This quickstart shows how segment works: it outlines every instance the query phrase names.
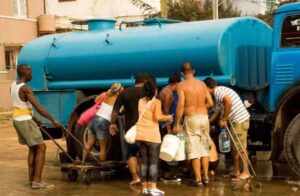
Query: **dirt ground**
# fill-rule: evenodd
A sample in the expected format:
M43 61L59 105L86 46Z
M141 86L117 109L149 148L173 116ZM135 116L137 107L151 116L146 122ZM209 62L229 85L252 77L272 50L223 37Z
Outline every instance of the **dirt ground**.
M18 143L17 136L9 120L0 120L0 177L0 195L18 196L21 195L83 195L140 195L140 186L130 187L128 184L128 178L117 179L117 178L102 180L98 178L92 179L91 185L86 185L79 181L71 182L68 178L66 173L62 173L60 168L59 159L57 155L57 147L50 141L46 141L47 149L46 162L43 174L44 181L55 184L54 188L39 190L33 190L25 187L27 180L27 155L28 151L26 146L23 146ZM220 195L296 195L300 195L299 182L289 177L281 178L271 178L272 174L271 164L267 161L257 163L256 170L259 176L263 176L258 181L262 184L262 188L257 189L253 192L233 191L233 185L230 179L223 179L221 175L217 176L212 184L208 187L194 187L190 186L183 181L181 184L166 184L159 182L158 186L166 192L166 195L193 195L197 196ZM65 141L57 140L60 144L65 145Z

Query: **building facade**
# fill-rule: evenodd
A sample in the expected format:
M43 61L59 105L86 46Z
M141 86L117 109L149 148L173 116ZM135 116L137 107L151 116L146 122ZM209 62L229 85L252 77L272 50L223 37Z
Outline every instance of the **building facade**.
M242 12L243 15L253 15L264 14L267 12L271 12L275 10L278 5L282 2L286 1L288 0L234 0L234 2L237 6Z
M266 12L267 8L266 4L266 0L233 0L233 2L238 9L241 10L241 14L244 15L253 15L264 14Z
M10 110L12 107L9 89L11 83L16 77L16 66L19 53L23 45L41 35L47 34L49 25L46 23L50 22L45 14L52 15L56 15L56 28L62 25L67 28L69 28L70 22L69 18L83 20L93 18L104 18L115 19L119 22L123 20L141 20L145 17L142 9L137 6L132 4L129 0L0 0L0 84L1 93L0 104L0 112ZM144 1L155 8L154 12L160 12L160 0L146 0ZM41 15L45 15L39 18L39 19L44 18L43 23L38 24L38 18ZM60 24L62 20L66 24ZM40 27L46 25L46 28ZM46 30L42 34L42 30Z
M1 91L0 102L0 112L10 110L12 106L9 92L11 81L15 79L16 75L16 71L17 59L20 51L23 45L32 40L38 37L38 28L37 17L42 14L44 14L44 0L1 0L0 3L0 70L0 87Z
M144 19L145 16L142 9L135 5L129 0L46 0L46 13L50 15L56 15L56 26L59 28L63 27L65 28L69 28L73 25L70 23L74 20L84 20L93 18L112 19L117 19L117 24L124 20L129 21L140 20ZM144 2L150 5L154 8L153 12L160 12L160 0L144 0Z
M20 50L23 45L29 41L34 39L38 36L37 25L37 17L44 13L44 0L1 0L0 3L0 29L1 27L0 36L0 80L11 79L15 78L15 67L17 63L17 58Z

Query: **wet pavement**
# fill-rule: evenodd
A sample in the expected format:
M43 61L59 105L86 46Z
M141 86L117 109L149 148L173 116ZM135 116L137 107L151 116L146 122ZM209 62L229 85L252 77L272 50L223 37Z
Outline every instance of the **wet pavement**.
M27 147L19 145L15 131L12 127L10 122L6 122L0 121L0 182L0 195L8 195L12 196L17 195L71 195L75 196L80 195L140 195L140 191L141 187L137 186L133 187L128 186L129 179L125 177L121 180L117 178L102 179L97 177L92 179L91 185L86 185L79 180L74 182L70 181L66 173L62 173L59 164L59 159L57 155L57 147L50 141L46 141L47 147L46 162L43 175L44 181L55 184L54 188L39 190L33 190L25 187L27 180ZM259 161L256 165L256 171L260 177L257 182L261 183L262 187L254 190L253 192L237 191L233 191L233 185L230 179L223 178L219 175L209 187L192 187L185 181L181 184L169 184L159 183L158 186L166 192L166 195L185 195L189 196L193 195L197 196L220 195L277 195L300 195L300 186L299 181L290 175L289 170L281 169L280 177L271 178L273 172L272 167L269 161ZM63 145L65 141L57 140ZM225 166L221 164L221 168Z

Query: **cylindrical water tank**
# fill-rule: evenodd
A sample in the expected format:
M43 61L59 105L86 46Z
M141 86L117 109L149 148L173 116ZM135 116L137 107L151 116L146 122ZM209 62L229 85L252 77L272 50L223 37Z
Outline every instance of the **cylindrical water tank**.
M39 34L55 33L54 32L56 31L55 24L55 17L51 15L40 15L38 18L38 30Z
M42 67L47 80L46 86L50 89L71 89L107 87L114 81L119 81L132 85L132 77L138 72L147 72L158 78L159 83L165 83L169 75L174 72L178 72L182 63L191 62L196 71L196 76L214 76L218 79L244 89L253 90L263 88L267 85L272 41L272 29L265 23L255 18L246 17L244 18L236 18L206 21L186 22L171 24L162 24L158 21L156 25L135 28L96 30L84 32L76 32L51 36L42 40L29 44L23 49L20 60L24 57L26 52L32 51L35 46L45 47L44 50L36 51L42 53L43 58L37 66ZM38 60L24 58L35 64Z

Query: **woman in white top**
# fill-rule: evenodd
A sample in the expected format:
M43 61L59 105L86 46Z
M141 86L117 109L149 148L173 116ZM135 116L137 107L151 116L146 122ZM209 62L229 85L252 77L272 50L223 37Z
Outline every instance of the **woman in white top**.
M115 101L118 95L122 92L123 88L121 84L119 83L114 83L108 91L101 94L96 98L96 101L104 97L103 101L95 116L93 118L89 123L87 128L88 130L88 139L87 143L85 147L88 152L90 152L97 139L98 139L100 146L100 150L99 157L100 161L105 161L106 159L106 150L109 137L109 129L113 107ZM83 150L83 155L82 160L83 164L86 161L88 154L85 150Z

